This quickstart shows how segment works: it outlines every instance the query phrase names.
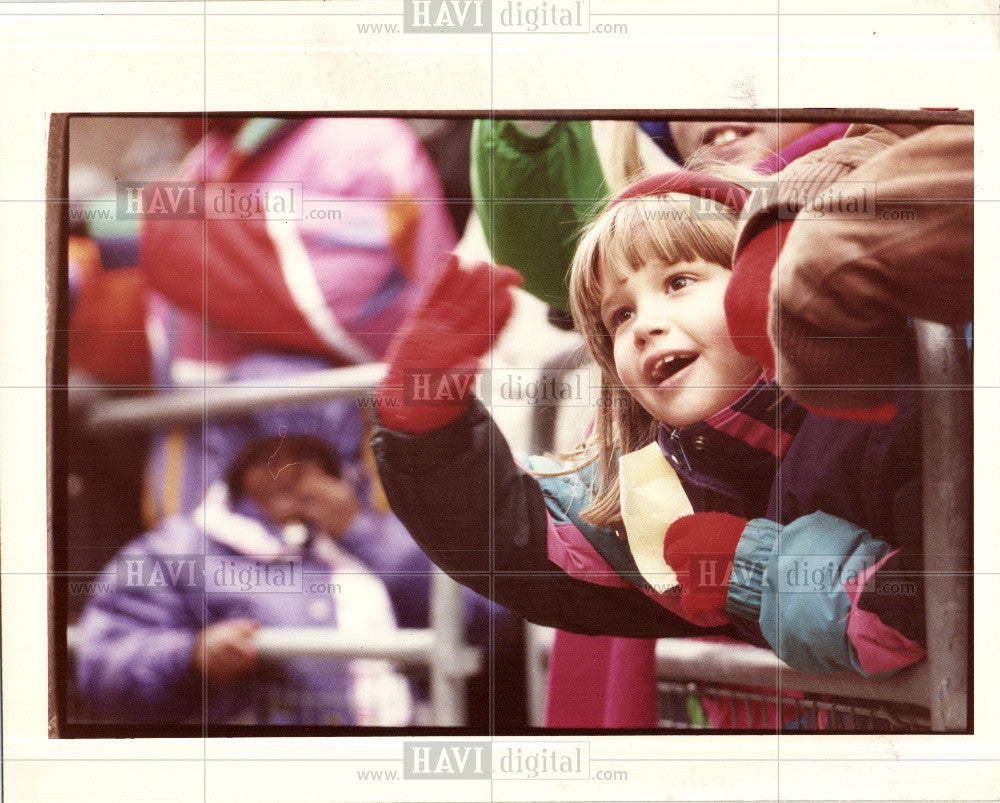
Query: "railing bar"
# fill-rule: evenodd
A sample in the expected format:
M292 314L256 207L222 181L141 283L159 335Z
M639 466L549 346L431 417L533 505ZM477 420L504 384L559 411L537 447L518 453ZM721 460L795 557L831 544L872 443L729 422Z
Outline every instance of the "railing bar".
M890 720L892 724L902 724L906 722L921 724L930 720L916 715L903 716L883 707L868 706L858 702L787 697L775 698L780 705L794 704L799 712L804 708L813 711L824 711L846 722L848 717L861 719L877 716ZM709 685L702 685L699 690L702 694L727 700L732 704L735 699L758 702L771 699L758 693L735 690Z
M743 705L744 713L747 719L747 727L753 727L752 712L750 706L750 700L747 694L740 694L739 696Z
M479 652L464 647L463 636L462 595L461 586L436 567L433 573L431 591L431 631L436 638L431 656L431 701L437 726L459 726L465 721L465 677L478 669ZM461 666L463 655L472 655L476 656L475 665Z
M957 338L959 331L939 324L916 320L914 324L919 354L923 440L923 501L925 612L932 729L936 731L963 731L967 725L967 678L969 649L967 573L970 569L972 461L972 404L968 371L968 355L965 340ZM936 385L952 385L953 389L939 389Z
M201 422L204 415L211 420L245 414L267 407L370 395L372 389L385 375L385 365L378 363L369 364L282 377L276 380L231 383L201 388L187 388L146 396L95 400L84 405L74 412L80 416L79 431L87 435L107 435L145 427L185 423Z
M747 645L723 645L679 639L660 639L657 646L658 673L662 677L685 677L704 682L728 683L736 676L749 685L768 686L774 684L774 672L780 669L783 688L814 694L830 694L853 698L857 697L909 704L926 704L928 683L927 666L922 664L907 669L892 678L866 679L852 673L813 675L795 671L783 664L771 651Z

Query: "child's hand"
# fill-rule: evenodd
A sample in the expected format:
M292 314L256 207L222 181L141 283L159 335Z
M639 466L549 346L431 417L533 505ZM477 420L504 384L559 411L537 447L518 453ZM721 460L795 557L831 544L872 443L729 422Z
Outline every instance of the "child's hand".
M471 386L480 359L490 350L513 311L513 298L509 288L522 285L521 275L509 268L480 263L470 268L462 266L457 256L449 255L439 275L418 308L408 318L394 337L387 356L389 372L376 391L378 416L386 428L413 433L427 432L445 425L461 415L471 394Z
M703 613L724 613L733 561L738 543L748 521L727 513L697 513L679 518L668 529L664 544L664 560L676 573L682 589L681 603L684 614L696 622Z
M359 501L351 486L341 480L327 474L315 465L309 465L295 489L299 500L299 511L301 518L337 539L342 537L361 508Z
M211 680L232 680L253 670L257 661L257 650L253 640L253 635L260 626L259 622L249 618L222 620L207 626L200 631L192 653L192 662L198 674Z

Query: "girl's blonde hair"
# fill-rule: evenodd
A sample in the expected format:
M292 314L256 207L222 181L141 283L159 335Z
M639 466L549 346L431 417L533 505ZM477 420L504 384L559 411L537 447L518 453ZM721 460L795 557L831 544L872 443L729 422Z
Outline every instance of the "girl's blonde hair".
M625 390L615 369L612 338L603 325L600 312L606 276L635 270L647 263L673 264L702 260L730 268L739 213L725 205L685 194L634 197L614 204L598 215L584 230L571 263L569 283L572 317L601 373L600 396L592 431L584 444L567 457L579 465L598 463L591 489L593 501L581 513L582 518L598 527L616 527L621 520L618 457L649 444L655 437L658 422Z

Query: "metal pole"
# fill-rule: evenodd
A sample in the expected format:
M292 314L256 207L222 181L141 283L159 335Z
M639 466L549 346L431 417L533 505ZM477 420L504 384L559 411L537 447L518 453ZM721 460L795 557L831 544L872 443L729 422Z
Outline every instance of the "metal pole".
M694 121L850 123L934 125L939 124L974 124L973 110L947 109L920 109L916 110L852 107L848 108L833 108L677 109L609 109L580 111L576 110L499 110L471 112L472 116L497 119L532 120L582 119L595 120L649 120Z
M81 416L80 430L87 435L105 435L157 425L184 423L200 423L203 415L214 418L250 413L263 407L370 395L372 389L385 375L385 365L378 363L319 371L264 380L257 380L186 389L146 396L99 400L85 406Z
M463 640L464 625L462 587L435 566L433 571L431 591L431 629L434 635L434 644L430 661L431 675L431 703L437 726L460 726L465 724L465 677L477 671L479 663L479 651L465 646Z
M529 724L533 727L543 727L545 723L545 715L547 692L547 668L554 630L529 623L526 627L526 678L528 697L528 706Z
M930 673L930 704L933 731L963 731L967 729L968 659L969 653L968 600L971 571L972 434L972 402L965 337L960 330L924 321L915 321L920 365L923 442L923 501L925 596L928 664Z
M800 108L770 108L736 109L732 108L698 109L683 108L577 109L479 109L443 112L439 110L352 110L351 116L393 116L440 119L563 120L663 120L680 121L693 120L747 122L855 122L881 124L973 124L974 111L953 108L898 109L859 107L836 108L830 107Z
M383 659L406 665L427 665L431 661L435 639L432 631L420 629L402 629L385 633L352 633L333 628L291 627L264 627L254 633L254 642L262 657L283 660L301 657L310 657L348 659Z
M428 666L431 662L435 645L435 635L431 629L403 629L381 634L361 634L345 632L336 628L318 627L262 627L254 633L254 643L262 657L280 660L304 657L347 659L385 659L409 666ZM66 628L67 649L72 653L79 647L80 632L78 626L72 625Z

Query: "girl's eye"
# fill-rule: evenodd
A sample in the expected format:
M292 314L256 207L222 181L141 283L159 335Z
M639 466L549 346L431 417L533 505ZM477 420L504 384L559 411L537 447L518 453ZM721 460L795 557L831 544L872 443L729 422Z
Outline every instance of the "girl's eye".
M693 276L679 275L671 278L670 279L667 284L668 291L672 292L680 290L694 282Z
M625 323L635 315L634 310L624 307L616 310L610 315L609 320L612 333L621 325Z

